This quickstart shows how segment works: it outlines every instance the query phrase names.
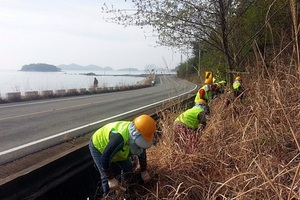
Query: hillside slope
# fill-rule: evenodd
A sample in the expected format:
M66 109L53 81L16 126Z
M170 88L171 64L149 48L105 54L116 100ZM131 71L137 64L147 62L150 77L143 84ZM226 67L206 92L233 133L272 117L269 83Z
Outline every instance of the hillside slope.
M211 107L212 112L209 117L206 129L198 135L183 139L184 142L178 143L178 135L172 131L172 123L177 116L184 108L180 107L162 114L160 122L162 136L157 145L148 150L149 170L155 178L151 184L147 186L148 193L144 193L148 199L259 199L300 199L300 179L299 172L300 148L299 144L300 140L300 101L299 97L300 89L300 83L296 66L276 66L269 69L258 66L249 69L250 75L244 76L244 84L247 89L245 102L234 101L226 108L225 101L231 94L221 96L213 101Z

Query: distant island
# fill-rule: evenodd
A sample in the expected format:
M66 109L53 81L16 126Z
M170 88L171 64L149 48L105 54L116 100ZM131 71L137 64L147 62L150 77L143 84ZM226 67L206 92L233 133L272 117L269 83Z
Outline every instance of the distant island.
M58 72L66 70L67 71L72 71L70 70L79 71L91 71L91 73L87 75L92 75L97 74L92 71L102 71L104 72L113 71L115 70L111 67L105 66L107 67L101 67L96 65L92 65L82 66L74 63L66 65L67 64L63 64L56 66L43 63L36 63L38 64L34 64L24 65L20 71L26 71L47 72ZM176 69L171 69L159 67L155 67L151 69L152 72L160 73L169 72L175 72L178 70ZM121 71L129 73L131 72L140 71L139 69L132 67L128 67L130 68L125 68L119 69L116 71ZM145 73L149 73L150 69L146 68L142 71L145 71Z
M53 65L51 65L43 63L38 63L36 64L31 64L22 66L21 70L19 71L27 71L44 72L60 72L61 70L61 69Z
M134 68L124 68L122 69L117 70L119 71L138 71L138 69Z
M66 65L64 64L57 66L63 70L82 70L87 71L85 70L94 71L92 70L99 71L115 71L110 67L101 67L96 65L92 65L82 66L77 64L71 63L73 64Z

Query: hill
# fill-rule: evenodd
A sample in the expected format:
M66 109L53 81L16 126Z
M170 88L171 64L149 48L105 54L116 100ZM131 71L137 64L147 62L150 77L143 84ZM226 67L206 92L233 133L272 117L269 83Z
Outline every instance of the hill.
M122 69L117 70L119 71L138 71L138 69L134 68L124 68Z
M115 71L110 67L102 67L95 65L91 65L83 66L76 64L73 63L68 65L63 64L59 65L59 69L60 68L63 70L100 70L111 71Z
M299 148L299 126L300 101L298 96L300 86L297 66L289 65L283 66L279 65L268 68L268 72L261 74L262 67L259 63L246 69L250 74L243 74L243 82L246 89L244 101L240 101L234 98L231 92L218 96L210 102L211 113L209 115L205 129L199 128L194 135L183 132L176 132L172 129L174 121L178 115L186 110L187 104L179 105L160 114L161 118L158 122L161 131L156 144L147 151L148 168L154 179L147 187L147 192L143 193L143 186L139 187L135 186L136 194L140 194L142 198L149 199L156 194L161 199L204 199L208 200L235 199L299 199L300 186L299 181ZM225 102L229 99L231 100L229 105ZM228 85L228 92L232 86Z
M45 72L57 72L61 71L61 69L53 65L51 65L43 63L38 63L36 64L31 64L22 66L21 70L19 71L28 71Z

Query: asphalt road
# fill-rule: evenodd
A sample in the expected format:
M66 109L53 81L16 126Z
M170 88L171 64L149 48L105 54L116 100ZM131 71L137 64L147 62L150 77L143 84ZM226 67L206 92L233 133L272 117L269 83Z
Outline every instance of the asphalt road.
M0 156L4 155L6 151L39 140L70 130L74 130L79 127L94 123L98 121L116 116L120 116L125 113L151 105L156 105L156 103L186 93L195 91L196 85L170 75L161 75L157 77L157 82L155 86L142 89L91 95L32 101L6 104L0 104Z

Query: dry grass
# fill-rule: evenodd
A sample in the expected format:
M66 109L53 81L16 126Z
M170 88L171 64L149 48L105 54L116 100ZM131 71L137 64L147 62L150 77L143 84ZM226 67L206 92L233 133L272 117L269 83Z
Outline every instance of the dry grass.
M162 132L160 140L155 146L148 150L148 170L156 177L153 182L145 186L145 191L136 191L141 199L237 199L241 200L266 199L300 199L299 151L300 125L300 81L295 75L297 70L296 66L283 66L277 65L271 69L258 70L259 66L252 68L251 75L243 78L247 91L245 101L241 104L238 100L224 108L224 96L213 100L211 107L212 111L209 117L207 126L203 133L194 138L193 142L182 143L178 142L179 135L172 131L173 121L182 110L180 108L161 113L160 126ZM195 148L191 151L187 149L192 148L193 143Z

